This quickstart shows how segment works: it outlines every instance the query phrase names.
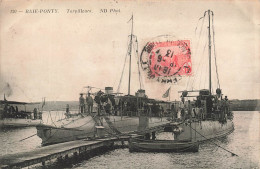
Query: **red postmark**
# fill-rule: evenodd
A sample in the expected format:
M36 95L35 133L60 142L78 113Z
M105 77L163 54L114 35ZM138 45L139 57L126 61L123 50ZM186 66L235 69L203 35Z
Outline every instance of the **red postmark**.
M190 42L189 40L180 40L176 41L154 42L148 42L143 51L142 55L146 55L148 63L146 61L147 67L149 69L148 76L150 78L161 77L182 76L187 76L191 75L192 71L191 57Z

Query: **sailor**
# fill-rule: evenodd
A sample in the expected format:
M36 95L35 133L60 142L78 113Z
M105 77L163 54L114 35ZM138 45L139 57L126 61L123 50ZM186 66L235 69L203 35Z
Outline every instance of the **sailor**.
M42 120L42 113L43 112L39 111L39 119Z
M171 111L172 119L176 119L177 118L176 115L177 115L175 109L174 104L173 103L171 106Z
M155 103L153 103L151 107L151 110L152 116L156 116L156 113L157 109L156 111L157 108Z
M209 96L206 98L206 116L209 117L210 117L211 113L212 113L212 109L213 105L212 98L213 97Z
M9 105L7 104L5 104L4 111L4 117L9 117L10 115L9 109Z
M228 101L228 99L226 95L225 97L225 101Z
M164 113L164 110L162 105L160 105L160 118L162 118Z
M151 135L149 134L151 133L146 133L145 135L145 139L148 140L150 140Z
M104 108L105 108L106 113L110 115L111 113L111 104L107 101L108 102L104 102L106 103Z
M123 112L121 113L123 113L127 112L128 110L127 111L128 105L127 107L128 103L129 102L125 101L123 103ZM126 114L124 114L124 115L125 115Z
M181 100L184 105L185 100L183 96L181 96Z
M34 108L33 112L34 114L34 119L37 119L37 113L38 115L37 108Z
M229 110L228 100L227 96L225 96L224 101L224 113L227 114L228 114Z
M194 108L192 108L191 117L194 118L197 116L196 107Z
M65 115L68 119L70 116L69 104L67 104L66 107L66 111Z
M7 113L8 109L9 109L7 104L5 104L4 109L4 113Z
M143 104L145 116L146 115L150 114L149 113L149 107L146 101L145 100Z
M69 110L69 104L67 104L66 107L66 113L67 113L71 112Z
M201 107L201 99L198 95L197 98L196 103L198 107Z
M155 140L156 139L156 135L154 134L156 134L154 130L152 133L152 140Z
M85 109L84 99L83 94L84 93L80 93L79 104L80 102L80 112L83 113L84 113Z
M185 114L183 101L179 102L179 108L181 119L184 120L184 118Z
M188 100L188 106L187 104L188 113L188 117L191 118L192 116L192 106L190 100Z
M115 110L115 114L116 116L119 115L120 111L120 99L117 97L115 97L115 104L114 108Z
M93 99L90 95L90 94L89 92L86 98L86 102L88 107L88 113L92 113L93 109Z

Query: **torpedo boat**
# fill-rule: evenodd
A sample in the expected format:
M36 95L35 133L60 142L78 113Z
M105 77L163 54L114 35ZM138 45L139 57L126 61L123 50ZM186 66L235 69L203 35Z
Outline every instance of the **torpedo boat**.
M37 134L42 140L42 145L47 145L70 141L80 139L92 139L98 137L102 137L114 135L137 134L135 133L142 134L156 130L162 126L169 123L169 120L165 117L160 116L161 109L159 107L165 106L166 108L169 103L159 100L151 99L146 95L145 91L141 86L141 81L140 84L140 89L133 95L131 95L131 58L133 53L137 55L139 51L133 52L134 41L137 41L137 37L133 33L133 15L131 19L132 23L132 29L129 38L129 44L125 62L128 56L129 60L129 70L128 89L128 93L125 95L119 92L119 86L117 91L113 93L113 87L106 87L104 90L97 87L90 86L86 86L87 90L87 97L85 100L82 92L80 95L79 108L79 116L75 116L61 120L52 125L41 124L37 126ZM99 135L97 130L101 130L103 127L103 134ZM154 109L151 113L150 106L153 105ZM87 106L90 100L91 108ZM138 63L138 69L140 69L140 65ZM66 114L69 114L69 110L67 110Z
M229 106L229 102L227 96L224 97L220 86L216 61L215 42L215 34L213 22L214 15L213 11L209 10L204 13L202 19L204 23L205 18L208 22L208 37L207 35L208 40L207 45L208 43L208 82L209 86L208 89L204 89L194 90L192 85L191 90L187 90L179 91L181 100L179 103L178 109L176 115L176 119L179 118L184 122L180 124L176 123L172 125L172 130L174 133L174 140L181 141L204 141L217 138L224 137L233 132L234 128L233 119L233 114L230 110ZM213 91L212 82L212 56L214 56L216 75L216 81L217 83L215 92ZM214 47L214 52L212 52L212 47Z

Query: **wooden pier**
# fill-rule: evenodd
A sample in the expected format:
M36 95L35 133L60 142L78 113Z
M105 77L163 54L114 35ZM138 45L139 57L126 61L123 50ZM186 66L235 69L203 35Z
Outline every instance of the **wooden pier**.
M129 136L125 136L123 137L118 137L108 138L93 140L79 140L62 143L38 148L28 152L22 152L20 153L7 155L0 157L0 167L2 168L25 167L40 163L44 165L46 161L63 157L65 157L70 154L79 155L98 148L106 147L110 147L117 141L125 141L129 139Z
M145 133L149 133L153 131L159 131L163 130L166 124L158 126L147 129L141 133L137 133L130 135L126 135L114 137L112 136L110 137L97 139L93 140L89 140L85 139L56 144L42 147L26 152L19 153L0 156L0 168L14 168L18 167L19 168L26 167L41 163L45 165L46 160L47 161L58 159L67 159L69 155L73 155L81 158L83 156L91 152L98 150L98 149L102 151L104 147L104 149L113 147L115 142L119 142L128 141L130 137L142 137Z

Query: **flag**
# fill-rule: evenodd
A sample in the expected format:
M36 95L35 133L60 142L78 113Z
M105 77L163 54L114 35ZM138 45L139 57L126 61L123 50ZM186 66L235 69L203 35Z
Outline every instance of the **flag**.
M171 87L163 94L163 96L161 97L166 98L169 96L169 95Z
M45 103L45 97L43 98L42 109L44 107Z

